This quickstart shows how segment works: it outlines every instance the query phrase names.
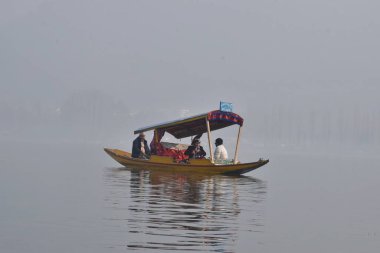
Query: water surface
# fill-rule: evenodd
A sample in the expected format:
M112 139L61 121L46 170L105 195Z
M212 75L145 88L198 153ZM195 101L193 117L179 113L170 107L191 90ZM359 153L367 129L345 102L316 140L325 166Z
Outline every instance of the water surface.
M255 149L255 157L250 155L250 149L242 149L242 159L255 160L260 156L271 158L270 164L240 177L178 174L123 168L113 161L103 152L100 145L79 144L17 143L3 143L0 148L0 252L179 252L188 251L221 252L375 252L380 246L380 206L378 195L380 159L374 153L364 152L343 153L339 150L334 152L291 152L286 149Z

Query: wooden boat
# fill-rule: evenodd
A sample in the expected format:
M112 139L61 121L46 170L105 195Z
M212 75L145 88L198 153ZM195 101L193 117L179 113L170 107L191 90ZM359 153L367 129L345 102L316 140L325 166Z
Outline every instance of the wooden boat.
M241 133L241 129L243 125L243 118L236 114L229 111L216 110L211 112L187 118L138 129L133 132L137 134L148 131L154 130L154 136L151 144L152 154L149 159L132 158L131 153L122 150L105 148L105 152L122 165L127 167L140 168L152 170L162 170L174 172L195 173L218 174L234 174L236 175L243 174L256 169L268 163L270 161L261 159L255 162L249 163L240 163L237 158L238 156L238 150ZM213 147L211 144L211 131L237 124L239 128L234 158L232 161L220 164L214 161L213 152ZM183 155L184 147L178 148L177 144L161 142L161 140L166 131L178 139L193 136L199 136L207 132L208 134L208 142L210 155L210 159L182 159ZM180 155L181 159L178 158Z
M194 173L217 174L243 174L258 168L264 165L270 161L268 160L260 160L256 162L250 163L242 163L227 165L218 165L214 164L208 159L190 159L188 163L184 164L178 163L173 162L173 158L165 156L152 155L149 160L145 160L131 157L131 153L127 152L117 149L112 149L104 148L105 152L118 162L126 167L141 168L152 170L162 170L175 172Z

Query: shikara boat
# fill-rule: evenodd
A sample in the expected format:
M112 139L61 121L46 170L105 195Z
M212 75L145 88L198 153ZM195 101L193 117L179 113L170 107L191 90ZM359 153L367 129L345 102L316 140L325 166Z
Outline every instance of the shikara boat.
M162 170L174 172L217 174L231 174L240 175L256 169L268 163L270 161L261 159L255 162L249 163L240 163L237 158L242 126L243 126L243 118L233 112L218 110L182 119L142 128L135 130L134 135L148 131L154 131L153 141L150 143L152 154L149 159L132 158L131 153L117 149L104 148L105 152L111 156L115 160L124 166L134 168L141 168L151 170ZM236 145L234 160L221 162L214 161L213 152L213 147L211 141L211 132L215 130L230 126L239 125L238 135ZM196 159L188 159L183 153L187 149L187 145L174 143L160 142L166 132L174 136L175 138L180 139L188 137L199 136L207 132L210 158Z

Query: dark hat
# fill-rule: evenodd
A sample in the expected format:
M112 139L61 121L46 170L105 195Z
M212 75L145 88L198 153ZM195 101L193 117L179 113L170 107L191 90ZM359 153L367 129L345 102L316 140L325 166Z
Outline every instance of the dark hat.
M221 138L217 138L215 141L216 146L217 145L219 145L223 144L223 140Z

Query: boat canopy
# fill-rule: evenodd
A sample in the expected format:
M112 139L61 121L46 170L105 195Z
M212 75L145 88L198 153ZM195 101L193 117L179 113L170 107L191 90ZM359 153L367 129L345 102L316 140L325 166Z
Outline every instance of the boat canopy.
M207 132L206 120L208 120L210 127L210 131L216 130L236 124L242 126L244 119L235 113L216 110L215 111L177 120L156 125L142 128L135 130L134 134L156 129L162 132L167 132L174 136L175 138L179 139L197 135L202 134Z

